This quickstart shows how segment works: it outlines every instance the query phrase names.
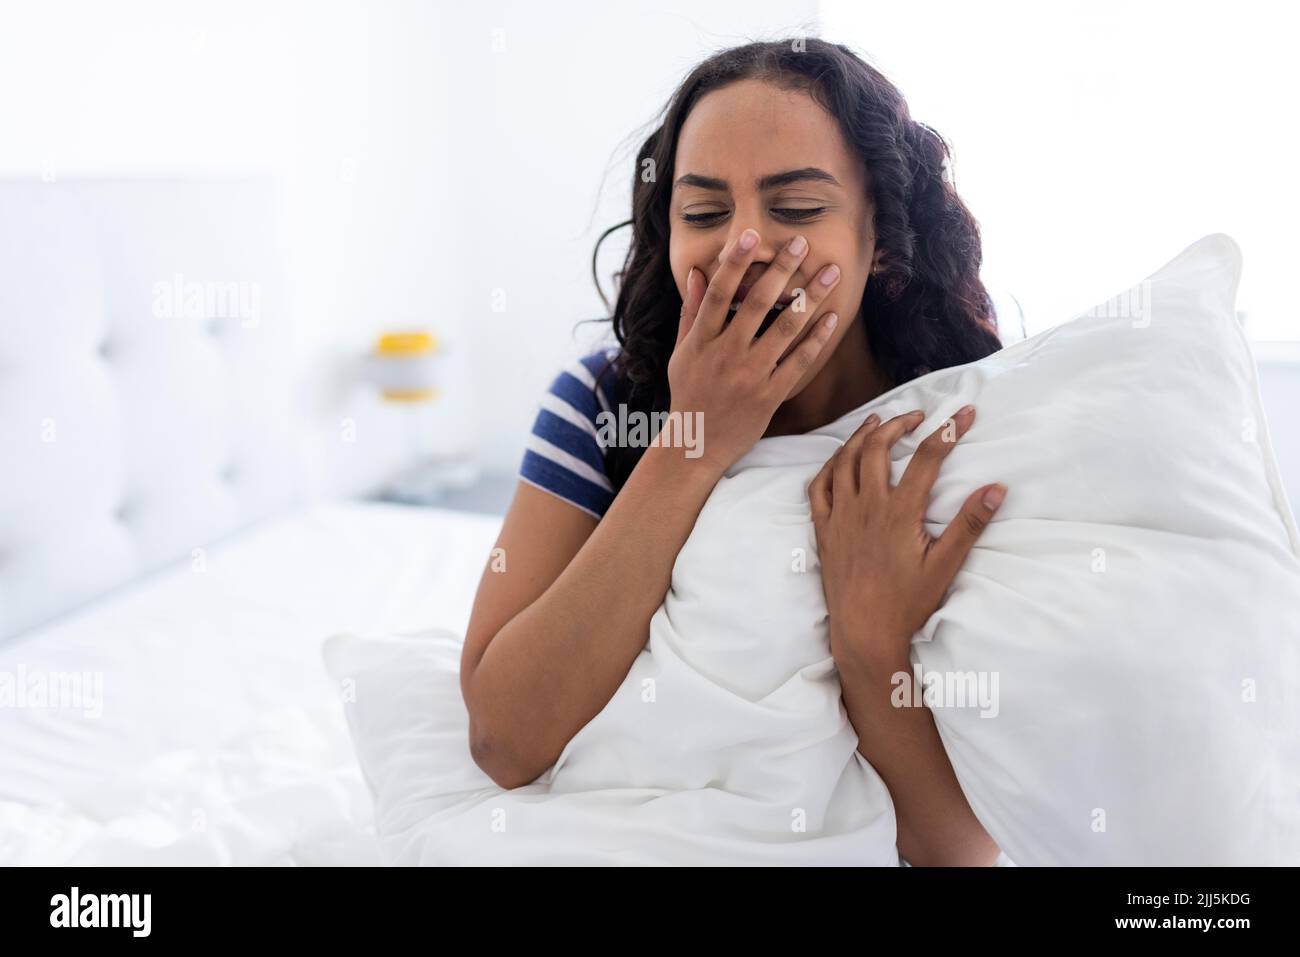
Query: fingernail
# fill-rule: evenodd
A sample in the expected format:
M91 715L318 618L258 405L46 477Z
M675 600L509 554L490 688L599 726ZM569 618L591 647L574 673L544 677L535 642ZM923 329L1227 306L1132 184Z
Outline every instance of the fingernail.
M689 297L694 287L695 277L697 270L693 265L688 273L686 284L686 290Z
M998 483L988 489L985 493L982 499L984 506L991 510L997 509L1005 497L1006 487L1000 483Z
M827 332L831 332L836 328L838 321L838 315L834 313L831 313L826 316L825 325Z
M752 229L746 229L742 234L739 241L740 248L747 251L755 246L758 241L758 235L756 231Z
M833 284L839 275L840 269L834 265L830 265L823 270L820 277L820 282L824 285L828 286Z
M865 421L869 424L879 423L880 419L876 413L871 413Z
M966 416L974 413L974 405L967 404L957 411L956 415L961 416Z
M800 235L791 240L788 247L791 254L800 255L807 249L807 242L804 237Z

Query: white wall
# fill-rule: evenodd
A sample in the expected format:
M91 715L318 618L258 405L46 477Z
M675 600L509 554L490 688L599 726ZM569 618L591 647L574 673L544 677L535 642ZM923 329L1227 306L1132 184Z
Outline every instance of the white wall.
M383 3L231 0L172 3L157 0L58 0L0 6L0 176L36 178L268 175L283 181L284 233L307 426L303 436L318 491L354 490L372 485L394 469L405 453L401 418L347 376L378 330L409 324L442 326L442 292L453 280L444 210L447 189L450 80L438 51L444 37L437 5L411 0L387 0ZM468 442L469 427L449 402L431 411L427 425L452 446ZM342 441L344 420L356 423L356 442Z
M1292 292L1293 265L1300 260L1300 185L1288 168L1300 145L1300 126L1294 120L1300 63L1293 54L1296 15L1287 5L1253 0L1062 0L1048 4L1026 0L992 0L975 4L954 0L823 0L822 17L827 34L858 49L901 88L916 119L930 123L954 144L956 184L983 227L986 280L1009 287L1026 307L1030 334L1065 320L1145 277L1200 237L1218 230L1232 235L1243 248L1245 265L1239 300L1250 334L1261 339L1300 339L1300 303Z

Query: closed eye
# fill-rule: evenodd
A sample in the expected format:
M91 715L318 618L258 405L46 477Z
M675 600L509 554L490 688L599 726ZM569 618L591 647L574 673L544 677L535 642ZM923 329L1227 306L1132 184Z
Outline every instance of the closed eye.
M825 212L829 207L824 206L811 208L773 208L772 212L782 218L792 222L806 222ZM720 211L716 212L692 214L682 213L682 219L689 224L701 226L713 225L727 214Z
M774 209L773 212L780 214L783 218L787 218L793 221L800 222L808 220L826 211L828 207L805 208L792 208Z

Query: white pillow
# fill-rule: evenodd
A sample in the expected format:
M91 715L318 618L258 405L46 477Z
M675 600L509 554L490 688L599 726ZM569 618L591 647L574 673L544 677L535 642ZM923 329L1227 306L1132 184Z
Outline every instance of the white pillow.
M468 718L459 683L459 662L463 637L448 630L432 629L422 632L385 635L336 634L325 641L322 651L327 672L337 681L358 760L375 802L376 829L388 861L402 858L402 835L418 828L465 797L500 791L492 780L474 764L468 748Z
M926 523L938 535L969 493L985 482L1007 481L1008 496L961 570L948 596L912 642L913 666L938 675L997 676L997 717L981 717L980 708L936 707L932 712L958 778L976 814L1012 861L1023 865L1275 865L1300 863L1300 540L1269 442L1252 356L1234 310L1242 256L1233 239L1217 233L1194 244L1146 280L1088 313L972 364L931 373L871 402L836 426L842 435L874 409L886 417L917 407L949 414L966 401L977 405L976 424L951 453L934 488ZM918 441L939 424L936 415L895 448L892 481L897 482Z

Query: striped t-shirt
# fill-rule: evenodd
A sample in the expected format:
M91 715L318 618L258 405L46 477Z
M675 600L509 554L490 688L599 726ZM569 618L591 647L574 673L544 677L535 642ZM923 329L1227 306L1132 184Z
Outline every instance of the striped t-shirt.
M525 451L519 474L520 479L569 502L599 520L611 504L614 494L604 466L603 450L598 434L597 415L617 409L617 379L610 364L619 350L613 348L577 359L558 374L543 397Z

